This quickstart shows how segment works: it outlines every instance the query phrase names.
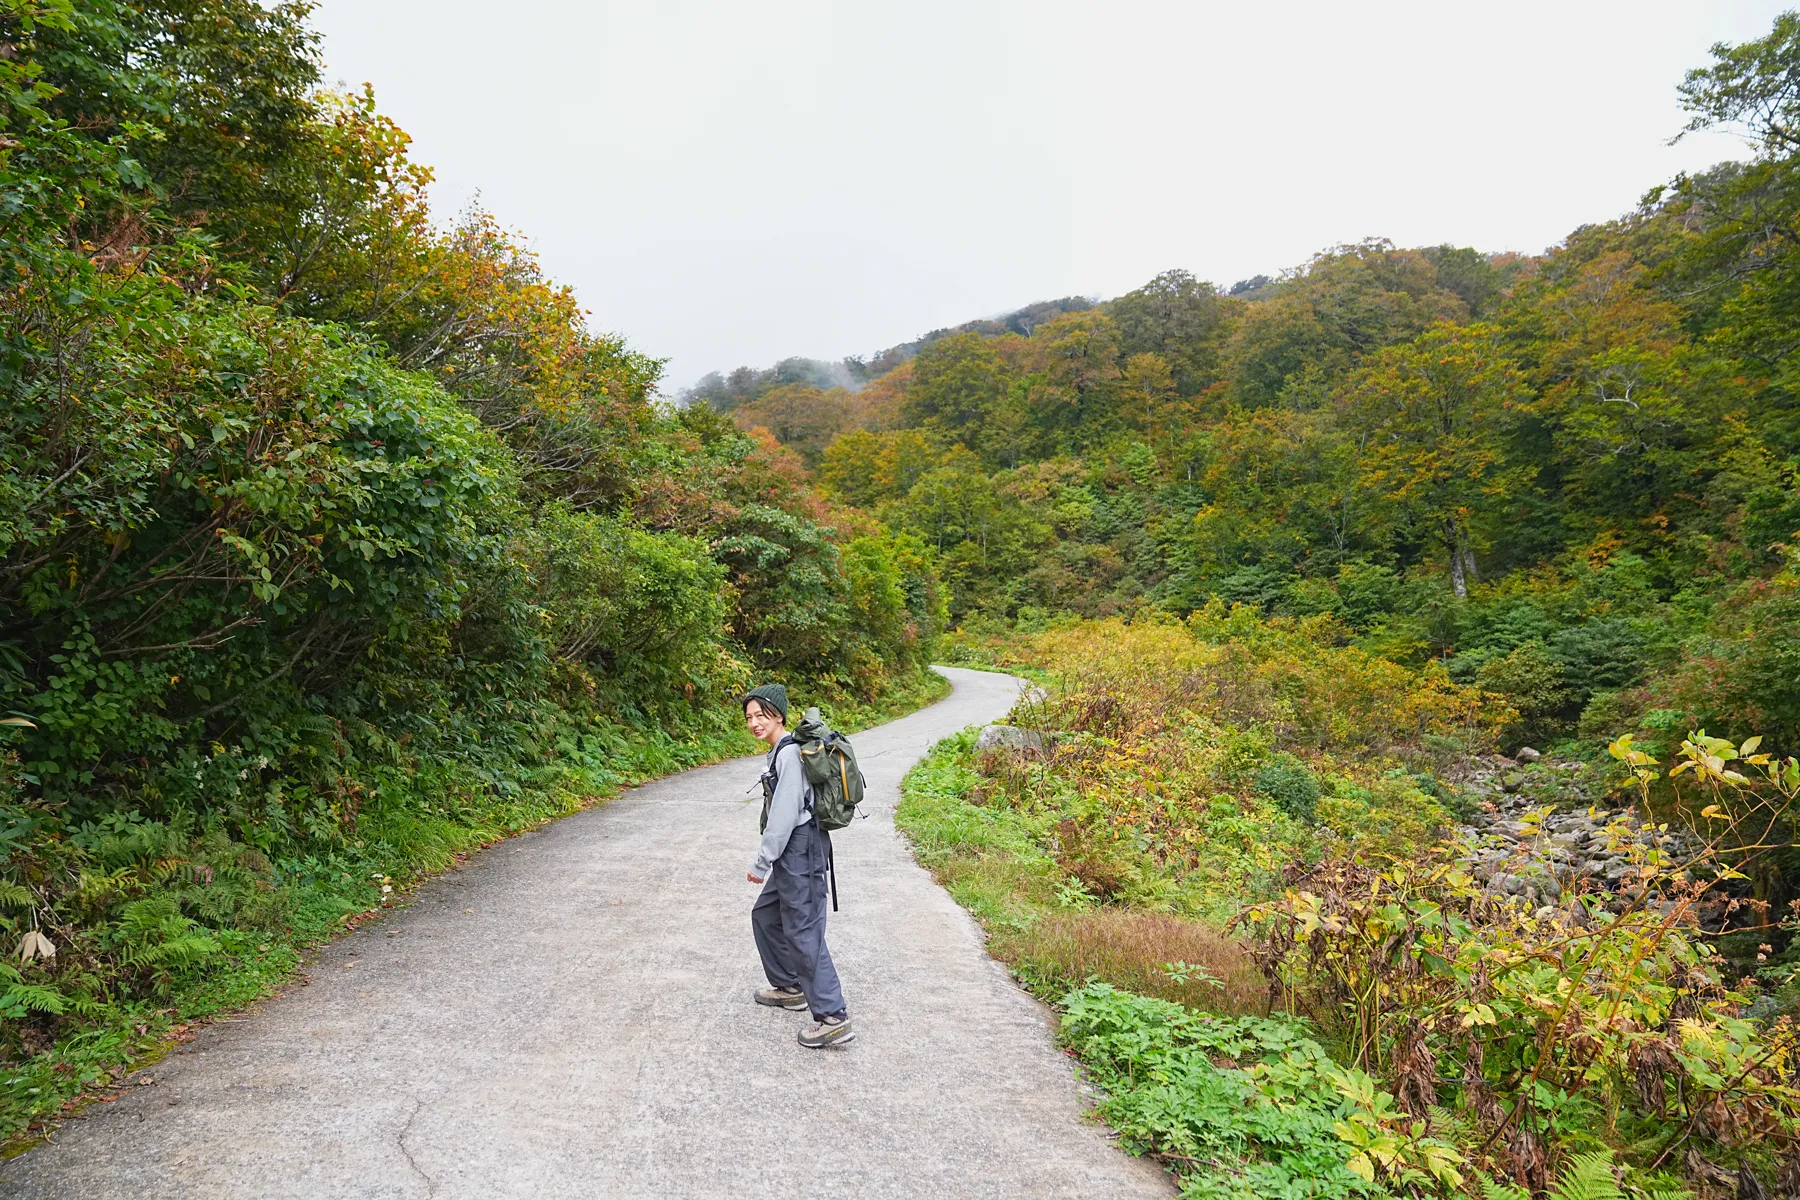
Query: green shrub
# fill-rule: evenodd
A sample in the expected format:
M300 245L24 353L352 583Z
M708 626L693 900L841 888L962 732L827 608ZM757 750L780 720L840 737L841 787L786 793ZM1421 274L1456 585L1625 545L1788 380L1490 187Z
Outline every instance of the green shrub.
M1316 819L1316 804L1322 793L1319 781L1297 758L1287 754L1282 754L1254 774L1254 791L1296 820L1309 823Z
M1103 983L1092 983L1063 997L1060 1038L1086 1063L1107 1095L1099 1109L1131 1151L1157 1157L1182 1179L1182 1195L1200 1200L1239 1200L1250 1195L1299 1199L1389 1195L1377 1178L1455 1185L1461 1156L1443 1142L1416 1134L1388 1094L1363 1072L1339 1067L1299 1021L1284 1017L1206 1017L1176 1003L1125 993Z
M1646 708L1679 713L1674 723L1684 728L1703 727L1756 730L1766 736L1770 748L1790 752L1800 749L1800 556L1794 564L1770 578L1748 581L1735 589L1709 613L1701 628L1685 641L1675 663L1650 685Z
M1623 618L1593 620L1558 631L1547 645L1550 655L1562 664L1571 704L1584 705L1595 692L1622 688L1637 682L1644 676L1647 666L1644 639L1632 623Z
M1566 729L1566 714L1574 694L1569 685L1566 667L1535 640L1484 664L1476 674L1477 686L1504 699L1517 712L1517 717L1502 730L1502 743L1509 748L1549 740Z
M704 541L678 534L649 532L617 517L576 511L563 502L551 502L536 513L525 542L555 652L565 662L583 664L601 705L622 714L686 715L697 705L716 704L730 696L742 673L724 638L729 609L724 567L713 559Z

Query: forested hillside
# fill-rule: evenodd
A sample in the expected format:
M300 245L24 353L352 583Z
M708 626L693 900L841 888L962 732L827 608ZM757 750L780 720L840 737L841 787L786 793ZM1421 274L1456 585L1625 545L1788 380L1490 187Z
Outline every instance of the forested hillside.
M849 393L797 379L710 400L801 453L828 494L914 534L940 556L958 623L1195 610L1215 599L1292 617L1331 612L1356 643L1403 664L1441 660L1454 678L1509 696L1520 712L1510 745L1575 734L1720 727L1763 733L1788 750L1800 739L1800 676L1788 541L1800 530L1800 408L1793 393L1792 191L1799 176L1781 76L1761 61L1731 59L1685 85L1696 126L1744 125L1761 147L1757 159L1658 187L1627 217L1582 227L1541 257L1366 242L1333 248L1279 277L1221 289L1176 269L1119 298L1008 330L997 323L932 338L874 361L902 360Z
M433 214L429 172L372 96L325 89L307 4L219 0L0 0L0 935L0 1132L11 1136L100 1085L183 1021L263 993L307 946L472 848L582 805L627 781L747 748L732 700L753 676L778 678L849 723L932 695L934 654L1011 656L1046 683L1008 742L952 741L914 779L900 817L927 863L989 925L994 951L1069 1016L1063 1035L1109 1087L1107 1114L1132 1148L1162 1156L1193 1196L1457 1195L1580 1194L1800 1194L1800 954L1792 811L1799 785L1800 637L1800 15L1686 78L1691 125L1746 133L1751 159L1655 186L1633 213L1580 228L1539 256L1361 241L1224 288L1172 269L1122 297L1053 299L834 364L802 359L708 376L672 405L654 351L589 328L580 305L493 216Z
M1578 229L1541 256L1370 241L1332 248L1293 270L1220 288L1177 269L1105 303L1059 302L929 336L837 370L797 361L708 381L690 396L796 451L826 492L922 542L949 586L955 653L1035 669L1044 687L1001 728L946 741L910 778L897 820L942 883L987 926L989 949L1062 1014L1061 1038L1106 1090L1101 1110L1128 1149L1157 1157L1191 1197L1800 1197L1800 870L1794 853L1800 742L1800 323L1800 17L1788 14L1763 41L1721 48L1680 86L1695 130L1725 125L1749 136L1753 158L1653 188L1633 213Z
M0 866L2 1131L10 1134L92 1082L176 1018L251 995L295 962L294 948L459 853L645 774L748 747L731 700L753 674L777 676L844 716L934 688L922 678L944 615L928 548L816 492L794 454L699 407L677 413L655 401L662 364L614 336L589 330L575 296L547 278L516 237L480 211L446 224L426 204L430 173L370 96L324 91L306 4L220 0L0 0Z

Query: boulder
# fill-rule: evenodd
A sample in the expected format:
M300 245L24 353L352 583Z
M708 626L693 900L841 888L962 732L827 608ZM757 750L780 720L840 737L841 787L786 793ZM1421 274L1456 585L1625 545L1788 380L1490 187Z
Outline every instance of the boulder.
M1047 747L1047 739L1042 733L1013 726L997 725L985 726L978 736L976 747L978 753L1004 752L1015 753L1042 753Z
M1543 756L1541 752L1529 746L1520 748L1514 755L1516 761L1524 763L1532 763L1541 760Z

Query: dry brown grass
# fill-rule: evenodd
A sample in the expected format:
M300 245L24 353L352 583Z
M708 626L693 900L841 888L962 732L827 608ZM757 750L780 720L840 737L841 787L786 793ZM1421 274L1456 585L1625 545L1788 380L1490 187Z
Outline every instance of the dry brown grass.
M1047 995L1080 985L1092 977L1136 993L1161 997L1219 1014L1263 1013L1269 996L1266 982L1238 943L1205 923L1165 914L1102 909L1039 918L1026 928L995 937L993 947L1033 989ZM1184 963L1199 967L1223 983L1219 987L1197 981L1177 982L1164 967L1166 963Z

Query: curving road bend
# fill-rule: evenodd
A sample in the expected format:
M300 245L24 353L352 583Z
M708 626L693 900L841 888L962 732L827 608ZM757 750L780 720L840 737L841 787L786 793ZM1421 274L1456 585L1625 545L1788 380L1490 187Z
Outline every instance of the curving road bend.
M978 927L916 863L890 820L902 775L939 738L1006 713L1020 684L1006 675L946 668L956 691L943 702L855 738L869 783L869 819L836 836L841 905L828 935L860 1039L839 1051L803 1051L793 1038L807 1016L753 1005L749 993L762 983L747 918L754 890L743 878L756 842L755 759L677 774L492 849L423 887L413 903L330 945L309 968L310 980L231 1023L219 1023L145 1073L156 1081L65 1124L52 1141L0 1166L0 1197L35 1198L458 1197L684 1198L1169 1197L1174 1191L1160 1169L1115 1150L1103 1128L1083 1118L1089 1097L1051 1041L1044 1012L986 955Z

